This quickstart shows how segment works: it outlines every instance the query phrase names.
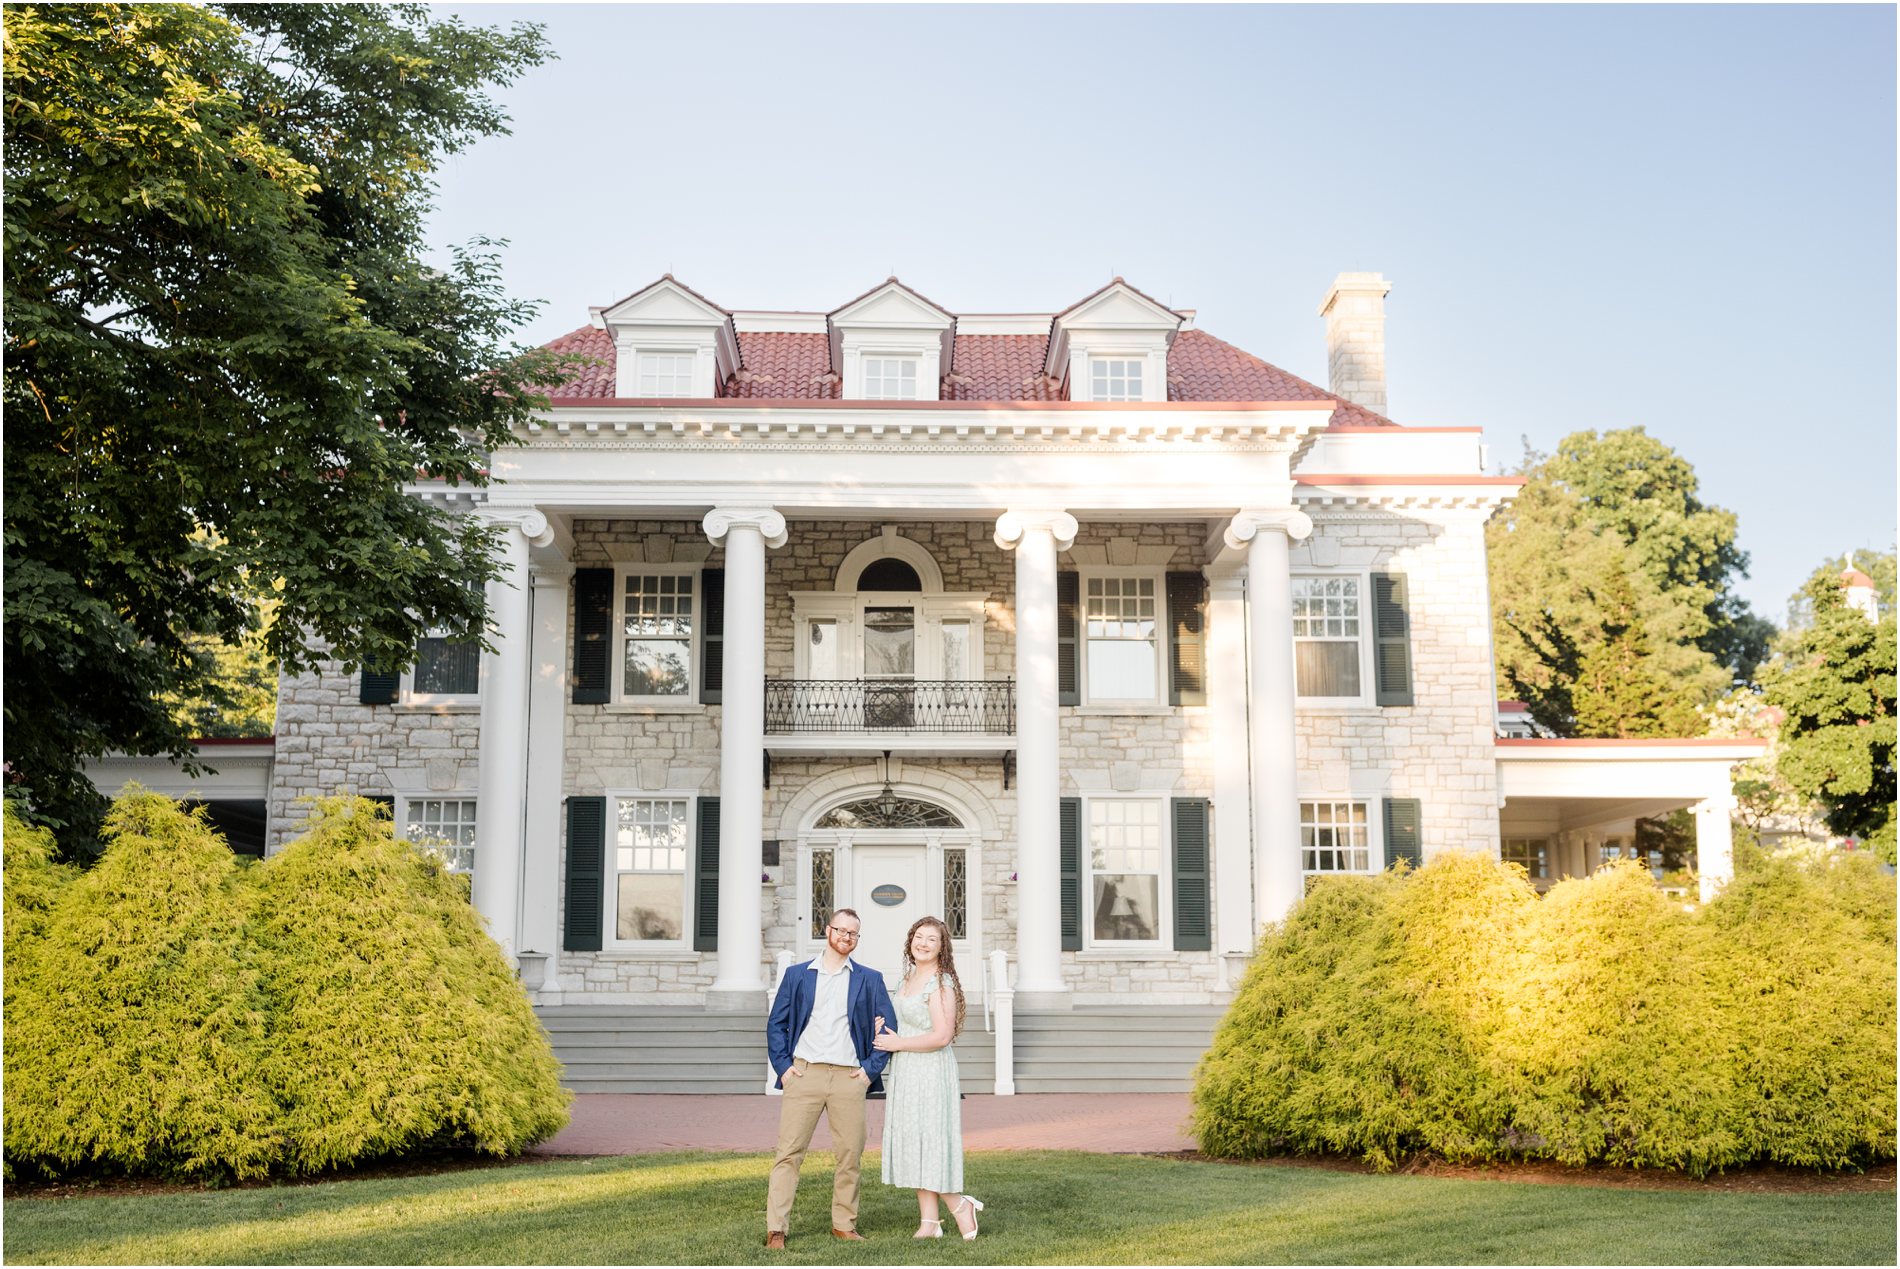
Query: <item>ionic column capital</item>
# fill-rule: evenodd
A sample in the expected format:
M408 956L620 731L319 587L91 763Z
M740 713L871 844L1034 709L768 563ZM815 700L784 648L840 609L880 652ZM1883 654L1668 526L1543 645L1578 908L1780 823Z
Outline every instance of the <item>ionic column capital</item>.
M713 545L723 546L730 530L736 527L757 529L766 545L775 549L784 546L788 541L784 516L772 508L759 506L714 507L703 519L702 526Z
M1052 534L1058 551L1068 551L1072 546L1079 527L1075 518L1065 511L1057 509L1012 509L999 517L996 523L993 540L1000 549L1009 550L1018 545L1030 530L1046 529Z
M1292 508L1245 510L1237 513L1223 532L1223 540L1230 549L1241 550L1263 530L1282 531L1290 541L1304 540L1312 532L1313 522L1305 513Z
M546 547L554 543L556 535L546 515L536 508L528 507L489 507L480 512L483 518L495 525L517 529L532 547Z

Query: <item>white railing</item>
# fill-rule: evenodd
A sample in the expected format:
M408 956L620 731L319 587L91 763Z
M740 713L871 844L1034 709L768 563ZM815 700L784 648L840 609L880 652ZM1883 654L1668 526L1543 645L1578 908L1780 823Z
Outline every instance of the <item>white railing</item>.
M1008 1096L1015 1094L1013 1071L1013 1003L1014 991L1009 985L1006 953L1001 949L995 949L988 958L985 991L985 1026L994 1032L995 1095Z
M772 978L772 987L768 997L768 1031L769 1029L769 1011L778 991L792 963L791 954L788 950L781 950L776 955L775 968ZM782 1096L782 1090L777 1085L777 1074L773 1068L768 1054L765 1064L764 1091L769 1096Z

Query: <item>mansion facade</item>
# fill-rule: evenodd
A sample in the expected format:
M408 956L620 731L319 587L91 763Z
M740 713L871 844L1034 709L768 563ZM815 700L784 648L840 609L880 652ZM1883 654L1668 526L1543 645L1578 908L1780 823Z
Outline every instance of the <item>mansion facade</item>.
M267 850L298 833L306 798L347 790L388 800L401 832L437 844L472 875L474 901L543 1004L761 1006L777 965L814 954L835 907L860 913L864 963L895 973L904 932L921 914L944 918L973 991L978 961L1001 948L1025 1004L1220 1003L1236 984L1262 925L1284 915L1313 876L1368 872L1458 849L1505 855L1544 881L1587 871L1627 847L1635 817L1694 805L1704 892L1728 875L1729 765L1759 748L1746 742L1590 743L1500 736L1483 526L1521 482L1489 474L1477 429L1400 427L1385 417L1383 277L1342 273L1324 297L1330 387L1312 385L1222 341L1120 279L1058 313L954 314L893 278L830 313L729 311L668 276L603 309L552 347L584 360L514 447L495 451L487 490L418 485L413 494L499 526L504 580L489 589L493 651L432 637L402 674L322 672L284 679L267 769Z

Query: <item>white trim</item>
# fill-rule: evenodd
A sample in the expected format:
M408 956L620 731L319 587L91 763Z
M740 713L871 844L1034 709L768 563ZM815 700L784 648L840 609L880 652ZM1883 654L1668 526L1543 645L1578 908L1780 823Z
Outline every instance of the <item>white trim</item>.
M477 652L477 687L474 693L423 693L416 691L414 685L416 672L419 667L420 649L418 645L417 656L419 662L403 670L400 675L397 707L405 709L450 712L479 708L482 693L481 688L486 676L487 655ZM433 628L423 634L422 639L448 639L450 633L439 628Z
M1079 922L1083 952L1112 953L1122 958L1144 959L1157 954L1174 955L1171 790L1096 791L1082 795L1079 822ZM1096 940L1094 933L1094 870L1090 843L1094 805L1107 802L1146 802L1158 805L1158 843L1156 940Z
M659 952L698 956L693 947L696 904L696 857L698 845L700 791L694 790L671 790L655 791L621 788L607 790L603 848L602 953ZM619 803L624 800L673 801L685 804L686 842L682 871L682 906L681 937L676 940L621 940L617 934L618 885L621 871L617 866ZM657 870L645 870L645 875L671 875Z
M703 562L688 563L621 563L614 566L614 588L610 616L612 627L610 705L650 709L660 712L690 712L698 706L705 634L704 611ZM625 619L626 581L630 576L690 576L693 580L691 624L693 634L684 641L688 650L689 671L687 689L683 694L656 696L627 695L625 681L626 623Z
M1082 707L1117 712L1144 712L1151 706L1158 712L1168 709L1168 622L1165 566L1132 566L1086 565L1078 568L1077 637L1077 672L1079 696ZM1155 618L1154 635L1154 692L1145 697L1096 696L1092 694L1089 669L1088 584L1091 579L1129 579L1149 579L1154 585ZM1105 640L1104 642L1136 642L1132 640Z

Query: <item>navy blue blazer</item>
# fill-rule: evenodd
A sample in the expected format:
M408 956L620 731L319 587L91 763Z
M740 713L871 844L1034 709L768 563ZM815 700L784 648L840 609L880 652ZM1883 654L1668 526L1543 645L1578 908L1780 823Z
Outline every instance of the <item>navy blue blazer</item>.
M881 973L847 960L849 978L847 986L847 1023L858 1061L869 1078L871 1091L882 1089L881 1077L890 1055L873 1047L874 1019L883 1016L889 1029L895 1030L895 1012ZM792 1066L794 1048L810 1020L815 1001L817 975L813 960L792 964L781 982L767 1024L768 1057L782 1089L784 1073Z

